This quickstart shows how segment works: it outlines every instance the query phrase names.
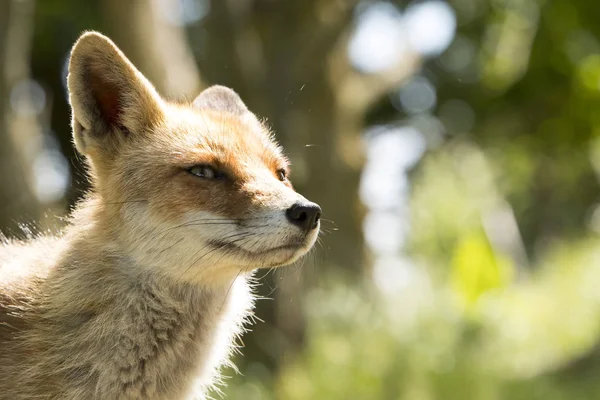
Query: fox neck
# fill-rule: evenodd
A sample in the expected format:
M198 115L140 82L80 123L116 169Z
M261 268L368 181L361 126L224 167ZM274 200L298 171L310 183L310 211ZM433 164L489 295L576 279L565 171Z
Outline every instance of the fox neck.
M89 394L102 390L101 398L137 398L178 399L190 390L194 380L204 390L214 379L217 368L227 362L234 337L240 333L254 302L245 276L235 277L227 282L205 284L180 281L141 265L110 236L104 228L103 209L97 207L93 200L89 200L76 211L71 229L66 233L64 255L59 268L49 279L46 309L43 329L53 333L47 335L48 347L57 350L48 360L57 360L59 365L47 365L42 369L61 370L73 381L69 384L77 392L73 396L65 394L64 398L89 398ZM59 348L53 343L61 343Z
M48 336L55 344L62 337L71 337L68 342L63 341L52 357L66 374L69 386L78 391L76 396L64 398L90 398L91 393L98 393L100 398L135 398L180 399L196 384L202 392L212 383L220 366L227 363L234 338L241 330L252 301L244 278L238 278L227 291L223 288L203 288L193 285L170 282L148 274L139 276L136 282L122 276L80 276L77 292L61 298L58 292L48 313L55 326L50 329L57 337Z

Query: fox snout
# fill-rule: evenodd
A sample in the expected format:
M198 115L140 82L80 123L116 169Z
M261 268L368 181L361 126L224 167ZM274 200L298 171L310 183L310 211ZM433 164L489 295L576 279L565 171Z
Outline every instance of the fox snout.
M319 225L321 214L321 209L319 205L312 202L307 201L305 202L300 202L296 203L286 210L285 214L289 222L299 227L307 232L316 229Z

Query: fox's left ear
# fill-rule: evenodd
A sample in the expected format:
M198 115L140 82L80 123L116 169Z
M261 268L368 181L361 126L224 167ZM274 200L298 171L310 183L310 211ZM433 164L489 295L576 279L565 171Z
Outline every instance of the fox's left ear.
M68 83L69 99L72 109L72 120L74 139L77 149L84 154L90 154L95 149L99 151L114 151L129 136L140 135L163 118L163 102L153 87L116 46L110 39L96 32L89 32L82 35L72 49L69 65Z
M206 109L231 113L235 115L242 115L249 112L249 110L236 92L229 88L219 85L215 85L206 89L197 96L193 103L194 107L200 110Z

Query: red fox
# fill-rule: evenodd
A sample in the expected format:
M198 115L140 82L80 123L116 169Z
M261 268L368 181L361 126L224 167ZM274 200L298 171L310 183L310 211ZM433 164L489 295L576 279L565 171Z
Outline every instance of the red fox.
M200 399L219 379L219 368L228 361L235 337L240 334L254 304L248 281L256 268L281 266L293 262L311 250L319 232L321 209L295 191L288 179L288 162L266 126L249 110L233 90L217 85L206 89L190 104L176 104L162 99L148 81L107 37L91 31L82 35L72 49L69 65L68 84L74 144L87 161L92 190L75 208L61 234L38 237L28 241L4 240L0 248L0 399Z

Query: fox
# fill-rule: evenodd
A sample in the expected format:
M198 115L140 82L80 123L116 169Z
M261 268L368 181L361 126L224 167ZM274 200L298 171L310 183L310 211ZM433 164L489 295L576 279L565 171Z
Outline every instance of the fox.
M295 191L289 179L289 163L266 121L253 114L233 89L217 85L205 89L192 101L166 101L110 39L96 31L84 32L70 50L67 83L74 146L85 162L91 189L77 202L68 216L66 226L55 233L41 233L24 240L0 238L0 400L41 399L145 399L168 400L208 398L221 380L222 367L230 364L237 338L247 329L254 308L254 272L261 268L274 268L293 263L310 251L319 235L321 208Z

